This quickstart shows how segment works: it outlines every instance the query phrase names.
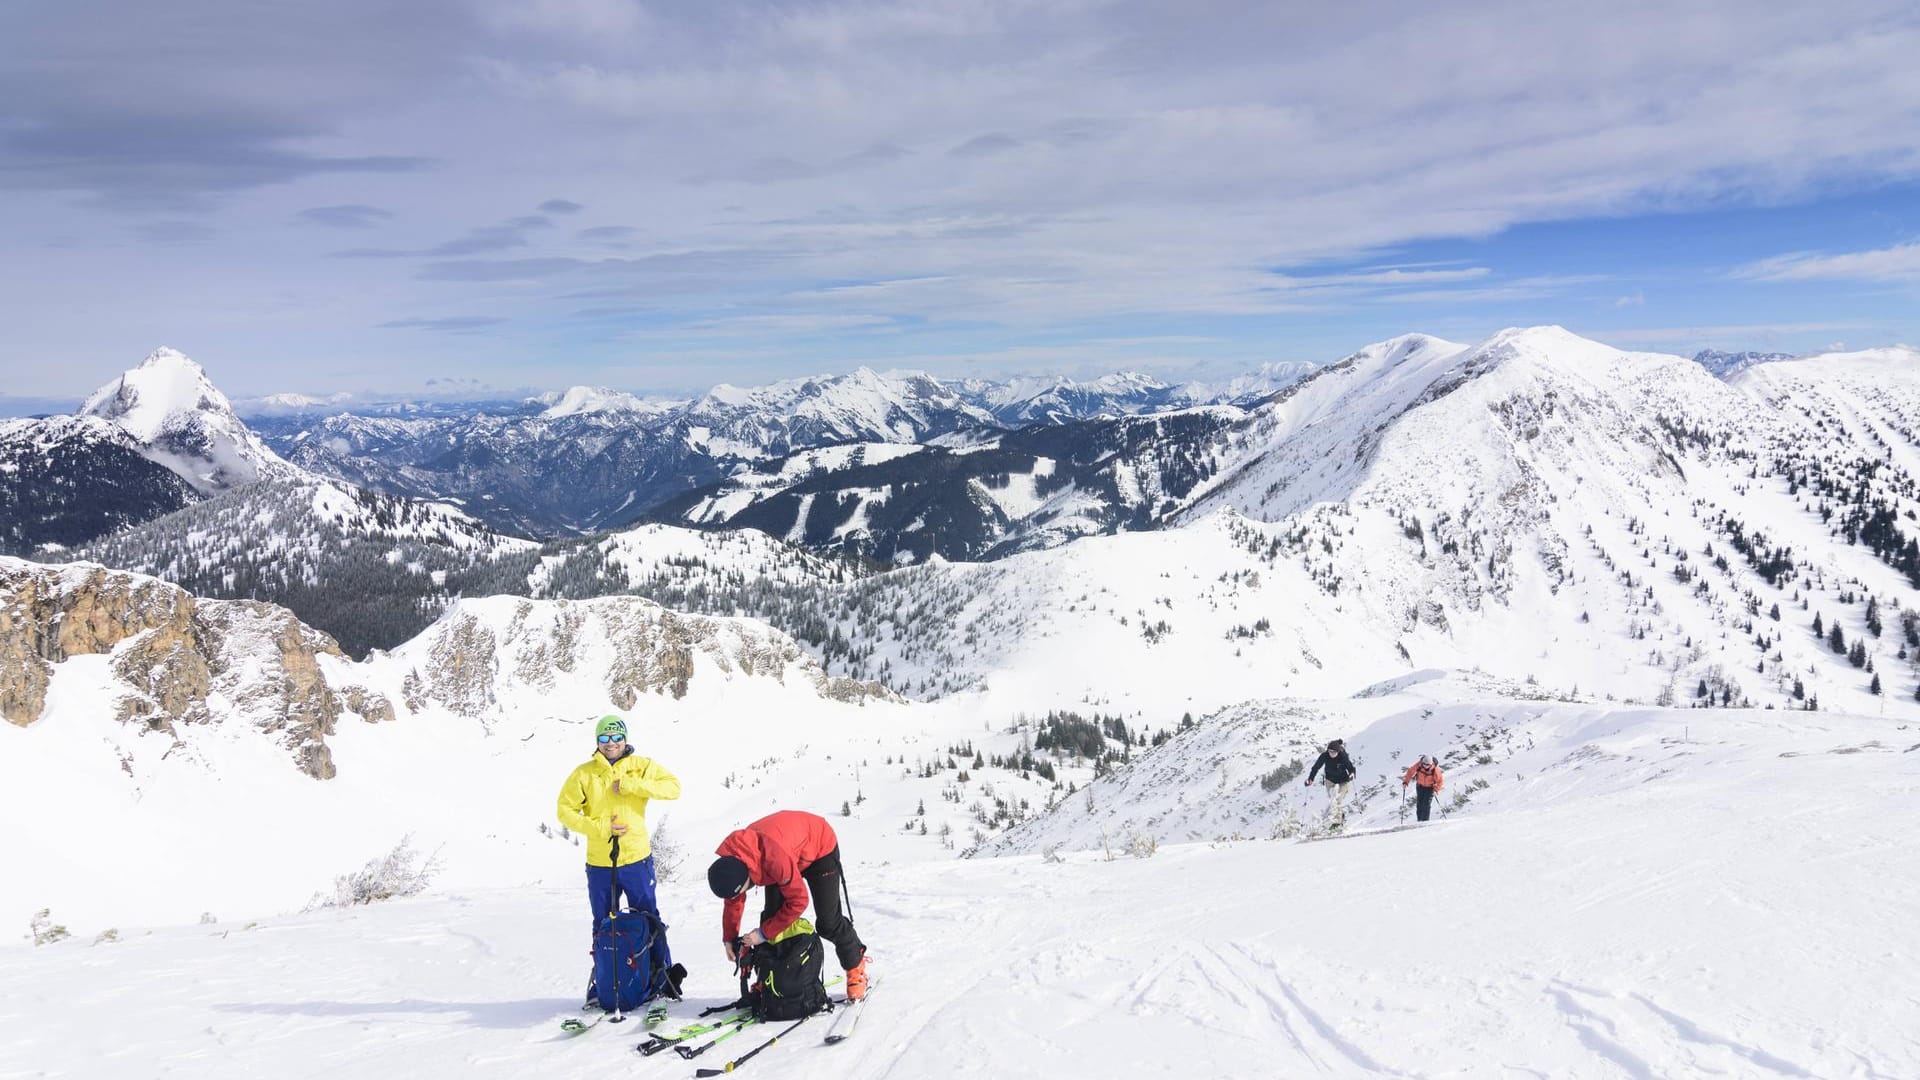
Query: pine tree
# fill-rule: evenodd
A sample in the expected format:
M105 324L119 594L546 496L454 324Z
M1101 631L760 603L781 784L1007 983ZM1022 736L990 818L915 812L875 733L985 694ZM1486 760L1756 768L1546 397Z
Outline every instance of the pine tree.
M1859 668L1864 666L1866 662L1866 652L1863 642L1856 640L1847 653L1848 660L1854 667Z
M1844 654L1848 651L1841 627L1836 623L1832 627L1828 636L1828 643L1833 652L1840 654Z
M1881 681L1878 675L1875 673L1869 687L1869 692L1877 697L1883 693Z
M1870 597L1867 608L1865 619L1867 630L1877 638L1882 634L1883 625L1879 613L1877 598Z
M1816 613L1812 625L1812 632L1817 637L1824 636L1824 632L1822 617L1820 613Z

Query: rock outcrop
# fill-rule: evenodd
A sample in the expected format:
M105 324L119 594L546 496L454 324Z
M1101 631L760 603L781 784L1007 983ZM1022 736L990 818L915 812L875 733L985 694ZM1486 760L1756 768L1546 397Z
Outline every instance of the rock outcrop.
M284 609L258 602L202 600L158 579L81 564L51 566L0 558L0 716L20 727L38 722L46 708L48 688L59 665L75 657L107 655L113 679L115 719L181 741L188 726L242 721L278 739L302 771L320 780L336 774L326 741L342 712L349 710L375 722L394 718L386 697L361 686L334 685L321 658L346 659L329 636L302 624Z
M560 679L593 680L603 686L611 704L624 711L649 692L684 697L702 662L722 673L767 678L784 684L791 676L803 679L822 697L854 704L868 699L897 700L897 696L877 683L829 676L792 638L757 621L682 613L638 597L612 597L581 601L538 601L503 597L461 602L428 631L400 652L413 660L405 677L405 703L416 710L433 702L462 715L481 717L490 711L507 685L552 690Z

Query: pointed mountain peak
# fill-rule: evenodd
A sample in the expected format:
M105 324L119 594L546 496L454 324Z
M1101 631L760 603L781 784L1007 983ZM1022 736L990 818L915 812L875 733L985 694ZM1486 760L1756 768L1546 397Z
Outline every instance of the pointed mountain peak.
M228 398L210 381L201 366L176 349L161 347L151 352L142 363L94 392L77 411L77 415L97 417L117 425L142 445L144 455L176 472L204 493L271 476L292 476L298 472L272 452L239 418Z
M140 369L164 368L175 367L190 371L196 374L203 374L203 368L183 353L171 347L162 345L148 355L139 366Z
M203 413L227 418L233 415L231 403L213 384L199 364L177 350L163 346L151 352L140 365L95 391L78 410L78 415L90 415L113 421L141 441L152 442L181 414Z

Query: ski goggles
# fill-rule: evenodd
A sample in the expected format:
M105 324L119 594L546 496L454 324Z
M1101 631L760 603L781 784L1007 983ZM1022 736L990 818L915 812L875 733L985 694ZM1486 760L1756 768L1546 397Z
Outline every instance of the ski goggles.
M602 745L625 741L625 736L617 734L603 734L596 737L597 742Z

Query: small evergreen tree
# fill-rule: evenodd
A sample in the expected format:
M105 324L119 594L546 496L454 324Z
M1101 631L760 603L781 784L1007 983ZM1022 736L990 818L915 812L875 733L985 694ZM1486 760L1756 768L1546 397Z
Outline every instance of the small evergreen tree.
M1837 623L1832 626L1828 636L1828 643L1833 652L1844 655L1848 651L1841 627Z

